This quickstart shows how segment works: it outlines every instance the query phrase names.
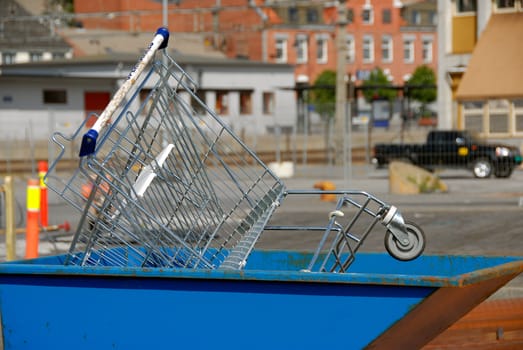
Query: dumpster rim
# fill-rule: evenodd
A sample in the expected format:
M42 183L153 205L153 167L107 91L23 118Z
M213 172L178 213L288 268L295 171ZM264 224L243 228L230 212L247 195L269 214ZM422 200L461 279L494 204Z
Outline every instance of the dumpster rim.
M41 258L0 263L0 285L2 275L52 275L116 277L193 279L237 280L318 283L332 283L354 285L361 284L400 285L418 287L461 287L477 283L496 277L508 275L517 275L523 272L523 256L484 256L462 255L425 255L429 257L479 258L491 260L504 259L505 262L471 271L450 276L438 276L422 274L380 273L356 272L339 273L319 272L309 272L293 270L269 270L255 269L233 270L175 269L141 267L79 266L49 265L37 263L53 260L59 261L62 255ZM379 255L387 255L384 253L358 253L366 256ZM280 251L269 251L275 253Z

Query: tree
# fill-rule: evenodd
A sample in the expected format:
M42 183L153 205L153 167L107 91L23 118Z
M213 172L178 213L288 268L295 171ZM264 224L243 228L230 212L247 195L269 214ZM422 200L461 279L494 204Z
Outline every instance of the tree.
M396 90L392 88L392 84L387 76L381 69L382 68L376 67L370 74L369 78L363 82L362 86L364 87L363 94L367 103L371 103L377 99L384 100L388 100L388 116L389 120L392 116L393 110L393 102L397 95ZM372 122L370 126L372 129Z
M336 80L336 72L332 70L325 70L318 76L314 83L314 88L311 93L311 102L320 116L325 119L332 118L335 113L335 108L336 92L335 88Z
M325 70L315 80L313 87L314 87L310 94L310 101L321 118L325 123L325 143L327 154L330 164L333 159L333 152L334 146L332 142L333 124L335 112L336 98L336 72L332 70Z
M362 85L364 87L363 92L366 101L369 103L376 99L386 99L391 102L395 99L397 94L395 90L387 87L393 87L387 76L380 68L375 68L370 74L369 79L365 80Z
M421 103L420 111L422 116L426 115L426 105L430 103L435 101L437 97L436 82L436 77L434 71L429 67L425 65L417 67L411 77L406 84L409 88L410 92L410 97L417 101Z

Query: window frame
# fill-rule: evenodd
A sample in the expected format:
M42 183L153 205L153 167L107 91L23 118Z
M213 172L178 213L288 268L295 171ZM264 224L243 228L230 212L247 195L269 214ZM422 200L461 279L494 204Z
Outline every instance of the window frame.
M476 0L472 0L470 3L470 8L465 7L465 4L462 2L466 0L456 0L455 3L455 13L458 15L468 15L473 14L477 12L477 2Z
M416 25L420 25L421 23L421 14L420 12L416 10L412 10L410 14L411 18L411 24Z
M268 116L273 116L275 113L275 95L274 91L263 91L262 94L262 114Z
M374 47L374 37L371 35L367 34L363 36L362 43L362 59L363 63L373 63L375 58ZM366 49L368 52L368 56L370 56L366 58Z
M246 115L252 115L253 113L253 90L240 90L238 91L239 97L238 96L239 108L239 114L243 116Z
M391 24L392 22L392 12L390 8L386 8L382 9L382 23L385 24Z
M201 115L205 115L208 111L204 108L203 104L206 104L207 98L206 94L208 90L201 89L197 89L194 93L197 98L196 100L192 95L190 98L190 105L196 115L200 116Z
M39 62L43 60L43 54L42 52L38 52L32 51L34 52L29 52L30 63L31 62Z
M299 12L297 7L295 6L290 6L288 9L288 17L289 23L298 23L299 21Z
M2 64L6 65L8 64L12 64L16 63L16 53L7 51L8 52L2 52Z
M316 38L316 62L320 64L324 64L328 62L328 37L325 35L317 35Z
M308 36L303 34L298 34L295 39L296 41L296 63L301 63L299 64L307 63L308 61Z
M374 12L372 8L363 8L361 13L362 23L366 25L372 25L374 22ZM366 18L366 13L368 13L368 18Z
M511 5L499 7L499 1L501 0L496 0L493 6L495 14L496 13L509 13L513 12L522 11L522 8L523 4L521 4L521 2L517 0L513 0L513 4Z
M414 63L415 59L415 39L410 37L405 37L407 38L403 38L403 62L406 63ZM407 49L409 54L407 56Z
M54 89L43 89L42 92L42 101L44 105L52 104L53 105L66 105L67 103L68 96L67 95L67 90L65 89L56 89L52 88Z
M314 8L308 8L306 13L307 19L307 23L311 23L314 24L319 22L319 18L318 9L313 7Z
M230 90L216 90L215 93L215 112L220 115L225 116L229 115L230 114L229 103L230 98L229 94Z
M381 48L382 62L387 63L391 63L393 60L393 39L391 35L383 35L382 37L381 44ZM384 54L385 51L389 52L388 53L388 57L386 58Z
M288 38L286 37L276 37L275 40L275 61L278 63L287 63L288 61Z
M356 59L356 45L354 36L352 34L348 34L345 39L346 47L346 62L349 63L354 63Z
M434 59L434 57L433 38L425 37L427 38L422 38L422 61L425 63L432 63ZM425 53L428 52L428 54Z

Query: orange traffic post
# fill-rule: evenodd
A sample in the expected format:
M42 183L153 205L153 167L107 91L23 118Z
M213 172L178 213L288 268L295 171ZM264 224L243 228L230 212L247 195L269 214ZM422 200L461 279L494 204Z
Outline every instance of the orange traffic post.
M25 257L28 259L38 257L39 233L39 222L40 200L40 189L39 180L35 179L29 179L27 189L27 198L26 202L27 206L26 225L26 253Z
M44 178L48 170L48 163L45 161L38 161L38 171L40 186L40 224L42 227L46 227L49 225L48 220L48 199L47 188L45 183Z

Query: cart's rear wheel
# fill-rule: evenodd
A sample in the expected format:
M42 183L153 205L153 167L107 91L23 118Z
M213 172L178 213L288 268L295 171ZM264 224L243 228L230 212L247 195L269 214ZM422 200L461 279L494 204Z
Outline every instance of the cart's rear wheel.
M387 231L385 238L385 248L392 257L402 261L408 261L416 258L424 252L425 244L425 235L421 228L412 222L405 222L405 226L409 241L407 245L402 245L394 236L391 231Z

